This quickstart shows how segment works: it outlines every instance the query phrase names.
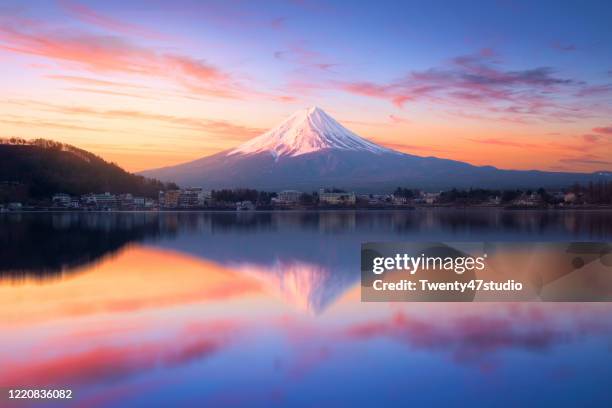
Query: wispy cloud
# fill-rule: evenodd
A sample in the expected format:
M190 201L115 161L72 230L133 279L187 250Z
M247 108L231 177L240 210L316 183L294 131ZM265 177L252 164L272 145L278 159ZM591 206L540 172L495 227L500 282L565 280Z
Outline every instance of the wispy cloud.
M395 124L404 124L412 122L408 119L398 115L390 114L389 117L390 121Z
M228 347L235 336L242 328L235 323L230 321L209 322L199 327L188 326L168 339L156 340L139 344L108 344L90 347L78 347L71 352L48 356L40 356L25 363L19 362L7 362L0 369L0 377L5 383L16 384L47 385L68 383L73 384L85 384L129 378L159 366L174 367L213 356Z
M612 135L612 124L611 126L597 127L592 129L593 131L594 132L602 134L611 135Z
M575 44L562 42L558 41L554 41L551 45L552 48L559 51L566 52L572 52L577 50L577 46Z
M558 161L565 163L572 164L601 165L608 166L612 165L612 161L606 160L600 156L591 154L586 154L582 155L563 158Z
M294 43L286 49L277 51L274 54L275 59L287 61L296 65L302 69L312 69L331 72L334 67L340 66L339 63L330 62L328 58L321 53L308 48L302 43Z
M340 89L354 94L387 100L400 108L410 102L429 102L455 106L460 105L495 119L502 115L516 117L530 117L547 120L567 121L591 116L595 113L585 101L578 101L579 97L598 95L612 95L612 84L589 85L583 81L561 76L553 67L545 66L519 70L503 69L501 61L493 50L483 49L479 53L457 57L450 60L446 66L411 72L396 80L386 83L380 83L369 81L338 81L334 84Z
M480 144L484 144L500 146L520 148L538 148L542 146L540 145L529 143L520 142L499 138L484 138L480 139L472 138L467 138L469 141Z
M140 36L145 38L158 39L164 39L168 37L156 31L140 25L125 22L100 13L93 9L79 2L71 0L58 0L61 7L71 15L86 23L119 33L130 35Z
M58 129L65 130L88 131L101 131L102 129L91 127L89 126L67 123L60 121L53 121L36 118L21 116L9 115L0 116L0 123L17 126L38 128L45 129Z
M254 97L276 99L288 97L257 90L247 85L231 72L213 64L204 59L178 53L158 50L154 48L141 46L125 38L114 35L101 35L83 31L69 30L60 31L47 28L44 23L27 20L16 17L16 21L0 20L0 49L15 53L32 55L55 61L70 69L87 71L106 75L111 74L127 74L139 77L154 77L177 84L194 94L223 98L240 99Z
M81 85L88 85L108 87L110 86L115 87L123 87L141 89L151 89L146 87L138 85L130 84L125 82L121 82L105 80L87 77L70 75L46 75L46 78L70 82L75 83Z
M245 126L228 121L202 118L198 118L165 114L147 112L131 109L117 109L105 110L97 109L85 106L64 105L23 100L9 101L8 102L36 109L46 111L72 116L87 116L105 119L119 119L139 121L152 121L187 129L205 132L210 134L227 138L234 138L241 140L258 135L264 132L264 129ZM96 130L78 126L73 129ZM49 122L44 122L39 125L40 127ZM36 121L23 123L38 123ZM62 125L68 128L70 125Z

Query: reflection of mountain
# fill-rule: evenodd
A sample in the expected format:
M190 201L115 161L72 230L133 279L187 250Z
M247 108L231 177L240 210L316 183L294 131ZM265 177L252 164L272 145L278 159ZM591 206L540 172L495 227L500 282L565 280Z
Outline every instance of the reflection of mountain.
M269 266L264 267L251 264L234 264L232 269L258 279L274 294L279 294L284 301L301 309L319 313L333 303L338 297L355 284L355 274L350 271L332 270L320 265L310 264L292 260L286 261L277 259Z
M612 213L604 211L557 211L553 212L484 210L419 210L406 212L398 211L277 212L223 213L86 213L4 214L0 216L0 276L34 276L41 277L67 272L95 261L131 242L142 242L188 254L254 275L291 302L319 313L359 279L360 264L359 257L361 243L381 241L440 241L444 242L471 241L587 241L606 240L612 237Z

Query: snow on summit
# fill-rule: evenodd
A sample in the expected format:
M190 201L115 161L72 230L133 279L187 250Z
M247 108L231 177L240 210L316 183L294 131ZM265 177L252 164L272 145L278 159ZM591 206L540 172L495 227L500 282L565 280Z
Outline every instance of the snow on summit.
M311 107L296 112L275 128L242 144L230 151L227 155L245 155L257 153L268 152L275 157L286 156L291 157L326 149L334 149L360 151L366 151L374 153L389 153L393 151L377 145L361 137L347 129L321 109L317 107Z

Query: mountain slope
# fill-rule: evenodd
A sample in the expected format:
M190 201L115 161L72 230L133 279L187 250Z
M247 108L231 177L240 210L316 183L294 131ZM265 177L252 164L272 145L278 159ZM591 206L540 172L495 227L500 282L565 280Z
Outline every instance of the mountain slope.
M319 108L310 108L295 113L278 126L260 136L246 142L236 148L180 165L147 171L141 174L165 180L177 180L180 184L213 188L247 187L270 190L297 189L308 191L332 186L365 192L377 192L390 191L398 186L407 186L429 190L476 187L489 188L511 188L564 187L576 182L584 183L606 177L604 173L597 175L593 174L503 170L488 166L475 166L457 161L406 154L379 146L362 138L345 128Z
M293 157L326 149L332 149L346 151L363 151L380 154L394 152L362 138L344 127L317 106L296 112L278 126L265 133L246 142L226 154L229 156L254 154L268 152L274 157Z
M165 188L164 183L127 172L116 165L105 161L96 155L69 145L42 139L27 141L20 139L0 139L0 197L0 201L14 199L8 189L12 186L21 186L19 200L38 199L46 199L59 192L77 195L93 192L130 193L156 198L159 190Z

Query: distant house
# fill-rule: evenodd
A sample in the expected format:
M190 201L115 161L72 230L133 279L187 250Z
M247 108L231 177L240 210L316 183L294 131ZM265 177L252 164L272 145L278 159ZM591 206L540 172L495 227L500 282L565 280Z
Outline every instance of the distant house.
M181 196L181 190L169 190L165 191L161 191L159 195L159 205L164 208L178 208L179 206L180 194Z
M435 204L439 199L440 195L439 191L438 193L424 192L422 195L423 202L427 204Z
M539 205L543 202L542 201L539 195L535 193L531 193L533 194L522 194L520 197L513 201L513 205L522 206L535 206Z
M277 202L280 204L292 204L299 203L302 192L295 190L285 190L278 193L278 198Z
M565 203L572 203L576 202L578 197L577 196L576 194L572 192L568 192L567 194L566 192L563 199Z
M236 209L239 211L248 211L255 210L255 205L250 201L242 201L236 203Z
M69 207L71 203L72 200L70 195L63 193L60 193L53 195L52 200L53 205L59 207Z
M127 193L125 194L120 194L117 198L119 204L121 208L126 209L131 209L135 206L133 194Z
M211 191L204 190L200 187L190 187L183 189L180 193L178 206L182 208L191 208L202 207L211 199L212 195Z
M133 197L133 204L135 208L145 208L145 204L146 200L145 197Z
M96 207L100 209L112 209L118 207L119 201L116 196L108 192L101 194L94 194L93 197Z
M396 195L392 194L391 196L391 200L394 205L404 205L408 203L409 201L407 197L403 196Z
M354 192L329 192L324 189L319 189L319 202L323 204L332 205L354 205L356 202L356 196Z

